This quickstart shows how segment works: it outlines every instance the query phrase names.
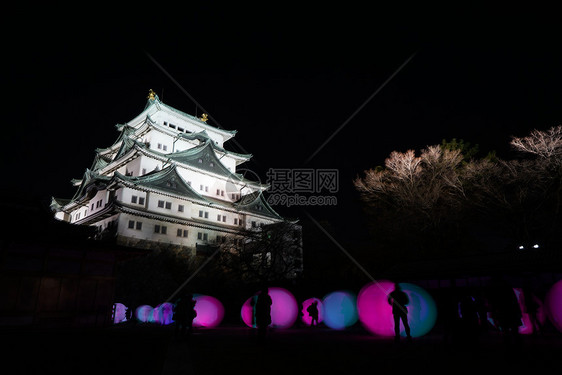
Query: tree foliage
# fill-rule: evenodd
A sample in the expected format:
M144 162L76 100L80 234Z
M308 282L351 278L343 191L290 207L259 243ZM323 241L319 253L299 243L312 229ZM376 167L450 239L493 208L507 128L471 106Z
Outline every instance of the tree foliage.
M354 183L365 205L377 241L384 242L391 251L412 256L434 253L445 254L483 250L482 239L488 235L507 242L530 241L537 239L546 242L556 240L557 228L560 223L560 211L562 184L562 126L543 131L534 130L528 137L513 137L510 144L520 157L510 160L501 160L491 153L482 158L475 158L478 149L463 141L443 141L440 146L428 146L417 155L413 149L403 152L393 151L385 161L384 167L367 170L363 177L357 177Z

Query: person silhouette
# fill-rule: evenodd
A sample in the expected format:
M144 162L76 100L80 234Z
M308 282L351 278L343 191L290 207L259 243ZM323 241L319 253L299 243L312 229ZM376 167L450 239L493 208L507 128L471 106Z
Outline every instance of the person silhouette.
M265 339L267 328L271 323L271 310L272 300L268 293L268 288L266 287L261 290L261 291L257 298L255 305L255 318L256 324L258 331L258 341L261 342Z
M407 316L408 312L406 305L410 304L409 303L409 299L406 293L401 289L400 285L396 281L394 291L391 292L388 297L388 303L392 306L392 310L394 321L395 340L397 343L400 339L400 321L401 319L408 340L411 340L410 328L408 322Z
M193 332L193 321L196 317L197 316L197 312L195 308L197 302L190 293L187 298L188 306L189 304L189 309L188 313L189 313L187 324L189 334Z
M313 327L317 327L318 325L318 317L319 313L318 308L318 303L319 302L315 301L313 303L308 306L307 311L311 319L311 323L310 326Z
M189 310L188 312L189 307L188 303L189 303L187 296L182 296L177 300L174 311L173 317L176 323L175 330L175 339L184 339L188 325L189 315Z

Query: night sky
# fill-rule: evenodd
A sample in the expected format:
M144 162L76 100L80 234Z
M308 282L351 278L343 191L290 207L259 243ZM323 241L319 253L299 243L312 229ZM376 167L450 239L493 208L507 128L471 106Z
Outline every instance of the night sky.
M483 153L496 149L500 156L511 157L508 145L511 135L524 136L533 128L545 129L562 123L562 45L557 23L544 20L489 17L427 17L413 11L410 17L373 8L295 9L246 9L188 5L183 11L144 6L133 14L77 14L74 18L62 15L45 17L40 11L6 32L3 101L4 133L1 151L4 190L26 192L46 198L52 196L69 198L75 193L69 179L80 178L93 161L95 148L109 147L119 135L113 125L131 120L144 109L148 89L154 89L164 103L191 114L204 112L185 95L185 90L215 119L209 124L238 130L236 145L231 140L224 146L233 151L253 153L254 160L244 165L265 180L268 168L337 168L340 172L338 207L308 209L320 219L335 220L361 214L351 181L365 169L381 165L392 150L419 149L454 137L479 145ZM349 117L408 59L414 57L348 122ZM349 123L308 163L304 163L345 121ZM302 211L279 209L284 215L302 217Z

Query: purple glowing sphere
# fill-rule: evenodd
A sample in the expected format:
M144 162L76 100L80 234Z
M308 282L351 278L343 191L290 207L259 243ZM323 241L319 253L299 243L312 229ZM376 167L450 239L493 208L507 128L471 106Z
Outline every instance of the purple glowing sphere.
M113 307L113 323L115 324L127 321L126 314L128 307L121 303L115 303Z
M392 308L388 301L388 296L394 289L394 282L384 280L370 283L362 288L358 296L357 306L360 320L367 330L375 334L383 336L394 336L394 320L392 312ZM411 336L416 337L423 336L432 329L436 321L437 312L436 305L433 299L424 289L413 284L405 283L399 283L400 287L407 295L410 303L406 306L408 311L408 321L411 331ZM405 335L404 328L400 323L401 335Z
M312 323L312 318L309 313L308 308L312 305L313 301L317 303L318 315L318 323L321 323L324 319L324 308L321 300L313 297L313 298L306 299L302 304L302 311L301 309L302 316L301 320L307 325L311 325Z
M153 322L163 325L168 325L172 323L173 311L173 304L167 302L159 305L153 309Z
M279 328L289 328L295 323L298 313L298 305L296 299L288 290L277 287L268 287L268 293L272 299L271 312L271 322L270 327ZM256 328L254 316L254 305L259 292L244 302L241 311L241 318L248 327Z
M558 331L562 332L562 279L553 285L548 292L545 299L545 304L547 313L550 320L555 327Z
M355 295L346 291L336 291L327 295L322 301L324 309L324 324L333 329L341 330L351 326L357 322L357 316L356 299Z
M196 301L195 308L194 308L197 314L193 321L193 325L197 327L205 327L210 328L218 326L222 321L224 317L224 308L222 304L219 300L214 297L205 295L194 295L194 300Z

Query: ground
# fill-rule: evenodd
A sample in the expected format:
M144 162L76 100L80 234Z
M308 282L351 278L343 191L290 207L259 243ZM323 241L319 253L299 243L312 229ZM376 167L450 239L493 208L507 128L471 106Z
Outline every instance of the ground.
M410 343L404 340L396 345L392 339L373 336L359 326L343 331L336 331L325 328L312 329L304 328L270 331L264 344L258 344L254 330L237 326L229 326L212 329L199 329L186 341L175 340L173 326L164 327L138 324L125 325L96 330L3 330L0 335L10 344L9 350L3 349L4 368L19 369L10 373L33 374L55 373L60 374L266 374L313 374L410 373L421 370L449 374L483 372L519 373L552 370L559 372L562 335L552 332L538 337L522 336L519 344L507 345L498 332L491 332L481 335L478 346L470 347L444 342L442 333L433 332Z

